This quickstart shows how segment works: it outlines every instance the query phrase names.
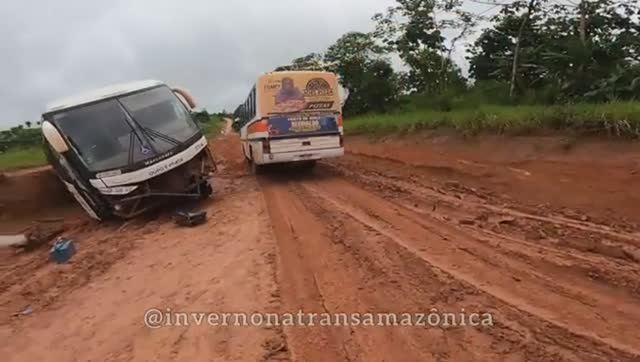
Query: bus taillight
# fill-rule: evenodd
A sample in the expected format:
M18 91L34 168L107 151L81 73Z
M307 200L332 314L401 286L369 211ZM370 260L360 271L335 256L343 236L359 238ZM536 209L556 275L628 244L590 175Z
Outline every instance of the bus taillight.
M269 140L265 139L266 140L262 140L263 152L263 154L269 154L271 152L270 147L270 145Z
M342 114L340 114L337 119L338 123L338 126L341 127L343 126L343 118Z

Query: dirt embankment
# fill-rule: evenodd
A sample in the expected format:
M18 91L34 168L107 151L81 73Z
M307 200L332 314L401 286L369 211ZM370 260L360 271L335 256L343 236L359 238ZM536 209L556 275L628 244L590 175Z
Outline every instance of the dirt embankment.
M346 157L320 163L313 173L279 170L254 177L246 174L237 136L226 134L212 144L221 171L214 179L215 197L197 207L209 211L209 223L193 229L175 227L166 212L124 224L99 225L91 221L69 226L67 233L77 239L79 252L67 266L47 264L45 250L27 254L4 253L0 260L0 338L12 341L1 346L0 353L10 360L164 360L169 359L339 361L343 360L480 361L632 361L640 359L640 336L634 331L640 320L640 203L632 188L638 183L638 145L590 141L577 143L557 138L483 138L466 140L447 135L375 140L348 137ZM489 313L494 321L491 327L312 326L244 327L206 325L149 329L142 322L144 311L152 307L193 312L334 313ZM31 305L32 313L23 317L10 315Z
M0 233L18 232L28 224L30 220L44 217L65 216L74 209L72 198L49 166L32 169L9 173L0 174Z
M593 139L583 140L558 136L536 137L515 137L489 136L469 138L439 133L431 134L426 133L416 136L398 138L394 137L370 140L363 136L350 139L350 154L364 160L378 161L380 168L396 165L413 168L416 174L442 181L447 179L456 180L487 189L498 196L504 196L530 206L546 208L555 205L556 209L567 208L566 213L571 214L571 208L605 217L628 219L640 222L640 214L637 213L640 195L629 190L640 181L640 142Z

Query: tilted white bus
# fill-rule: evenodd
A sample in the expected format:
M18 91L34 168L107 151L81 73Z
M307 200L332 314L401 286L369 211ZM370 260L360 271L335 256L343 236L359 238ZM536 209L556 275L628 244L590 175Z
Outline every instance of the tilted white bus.
M234 113L234 129L239 130L242 146L242 151L252 171L256 172L262 165L279 163L300 162L313 166L316 160L344 156L342 105L339 85L336 75L329 72L307 71L269 72L259 77L244 103L237 107Z
M149 80L111 86L50 103L42 118L42 130L44 137L44 148L49 162L69 191L91 217L101 220L114 216L124 218L134 217L165 200L174 197L208 197L212 190L207 178L216 168L206 139L198 125L190 115L195 103L187 90L169 87L160 81Z

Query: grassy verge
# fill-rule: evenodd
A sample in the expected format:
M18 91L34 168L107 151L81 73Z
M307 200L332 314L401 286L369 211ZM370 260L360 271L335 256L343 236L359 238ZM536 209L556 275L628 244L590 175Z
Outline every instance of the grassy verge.
M350 134L366 133L371 134L381 134L399 132L409 132L422 129L448 128L470 134L485 132L519 134L526 134L542 130L561 130L572 131L583 134L599 134L620 137L640 138L640 102L614 102L605 104L580 104L556 106L483 106L473 109L463 109L446 112L423 110L361 116L345 120L345 131Z
M216 117L212 117L210 121L208 122L199 123L200 126L207 137L211 137L216 135L220 133L223 128L225 127L225 123L223 119Z
M46 161L44 154L42 151L41 147L31 147L27 148L17 148L11 149L3 153L0 153L0 171L8 171L45 165Z

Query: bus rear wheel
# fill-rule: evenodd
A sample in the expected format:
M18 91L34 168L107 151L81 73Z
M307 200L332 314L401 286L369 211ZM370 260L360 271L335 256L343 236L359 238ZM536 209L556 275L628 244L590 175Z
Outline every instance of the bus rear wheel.
M310 171L314 169L316 165L316 160L312 160L310 161L304 161L301 166L303 170L305 170Z
M262 165L260 165L256 164L253 160L247 160L247 164L248 172L250 175L256 175L261 173L262 169Z

